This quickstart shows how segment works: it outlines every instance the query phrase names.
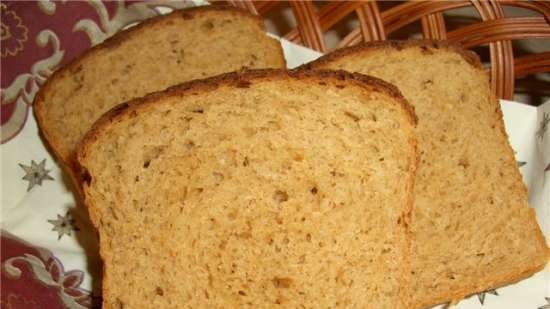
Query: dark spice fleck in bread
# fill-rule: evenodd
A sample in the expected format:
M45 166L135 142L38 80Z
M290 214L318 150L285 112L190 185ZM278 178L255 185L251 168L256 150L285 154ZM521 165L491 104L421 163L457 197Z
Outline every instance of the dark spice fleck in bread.
M377 79L344 72L315 72L262 70L229 74L184 84L125 103L101 117L78 146L77 159L86 175L83 185L87 207L100 235L101 255L105 263L103 294L104 308L324 308L407 308L410 234L408 230L413 197L413 183L417 160L413 111L394 87Z

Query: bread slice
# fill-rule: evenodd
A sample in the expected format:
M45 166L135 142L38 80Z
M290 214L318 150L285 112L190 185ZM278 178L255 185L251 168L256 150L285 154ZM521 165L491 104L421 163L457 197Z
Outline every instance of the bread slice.
M413 309L450 301L455 302L470 294L487 290L519 280L541 270L548 261L549 251L536 220L534 210L528 207L527 193L507 139L498 102L491 92L487 75L475 55L449 43L424 41L374 43L339 50L307 65L311 69L340 69L372 75L396 85L414 107L418 117L417 135L421 160L417 174L413 220L412 299Z
M407 287L409 235L407 229L411 208L414 173L417 162L413 132L414 114L395 88L377 79L340 72L286 72L272 69L225 75L181 85L120 106L103 116L87 135L78 151L78 159L87 180L84 184L85 198L92 220L99 230L101 254L104 261L103 308L405 308Z
M100 116L113 107L123 102L185 81L212 76L246 67L253 68L285 68L285 61L280 43L265 34L262 21L257 17L235 8L212 6L205 6L181 10L145 21L134 27L116 34L111 38L89 50L83 55L53 74L36 96L34 106L36 117L42 133L54 152L69 168L73 167L75 146Z

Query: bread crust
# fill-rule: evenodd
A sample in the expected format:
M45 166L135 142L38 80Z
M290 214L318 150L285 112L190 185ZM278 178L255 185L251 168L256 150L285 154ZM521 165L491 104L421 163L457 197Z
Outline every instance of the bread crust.
M364 51L382 49L386 48L400 50L412 47L421 47L426 53L430 52L424 48L445 49L452 51L458 54L471 65L479 69L484 69L478 55L472 51L466 50L457 43L449 42L451 41L431 40L388 40L386 41L380 41L368 42L344 48L338 49L300 67L304 69L312 69L316 67L342 57Z
M221 12L234 14L253 20L261 29L265 29L262 19L243 10L232 6L224 5L210 5L187 8L180 10L176 10L168 14L158 16L142 21L137 25L119 32L105 40L105 41L90 48L53 73L39 90L34 99L33 106L35 116L41 133L46 142L56 158L63 162L66 170L70 173L77 168L76 159L74 156L74 151L67 156L62 155L60 143L52 135L47 125L44 101L54 83L65 74L69 74L79 70L79 66L82 61L95 55L103 51L115 48L123 42L127 41L140 34L143 29L172 20L180 18L187 19L191 19L204 14L215 12ZM274 44L277 48L280 58L284 61L284 56L282 48L279 44ZM277 41L273 38L267 37L267 39ZM73 173L78 174L78 169ZM74 179L74 174L70 176Z
M511 269L507 272L501 275L488 276L477 282L460 289L458 289L447 295L426 295L422 301L417 303L411 303L411 308L418 309L426 308L434 305L450 301L451 304L456 304L465 297L470 295L516 282L526 278L543 269L550 258L550 250L541 231L537 226L536 216L534 210L530 208L530 217L540 247L544 248L544 254L546 258L543 263L537 263L526 269ZM300 68L313 70L335 60L348 56L380 49L389 49L402 50L408 48L426 48L445 49L461 56L465 61L476 69L489 84L489 77L483 67L477 54L464 49L458 44L445 41L429 40L409 40L407 41L385 41L371 42L358 45L337 50L303 66ZM502 112L497 97L491 94L490 103L494 109L494 116L499 129L504 138L508 138L504 125ZM522 194L527 195L527 189L524 184L518 169L514 168L514 179L521 184ZM506 142L506 155L508 162L515 162L515 157L512 149L510 145Z
M113 108L99 119L81 141L77 149L77 160L82 171L87 175L86 164L90 145L97 141L102 132L112 124L131 117L141 110L146 110L149 106L153 105L160 99L173 96L191 96L198 92L211 91L224 86L240 88L249 86L256 81L282 79L309 79L315 82L326 82L331 80L336 87L343 82L385 94L395 99L413 128L416 124L417 120L413 107L409 104L396 87L380 79L362 74L340 71L322 70L312 71L299 69L290 71L274 69L259 69L257 70L246 70L228 73L202 80L195 80L168 88L164 91L152 93L144 97L128 101ZM420 158L416 141L414 135L410 134L409 142L412 150L409 166L409 179L407 187L408 199L402 213L402 231L405 235L402 246L404 254L403 259L403 277L401 278L402 286L400 298L404 305L408 306L409 275L411 267L410 255L412 236L410 225L413 210L415 174L419 163ZM98 227L100 218L96 218L96 206L91 199L85 199L93 224ZM82 187L86 197L91 180L89 176L80 178L89 180L82 182ZM109 293L108 286L104 286L104 293ZM101 257L105 256L101 250Z
M375 77L357 73L352 73L342 70L317 70L313 71L301 69L287 71L278 69L258 69L254 70L243 70L240 72L231 72L204 79L195 80L173 86L161 91L151 93L143 97L134 99L120 104L114 107L98 119L80 142L76 152L79 164L82 168L82 163L85 159L88 146L96 140L98 135L104 128L107 124L115 122L134 111L141 109L150 104L154 104L159 99L173 95L186 96L198 91L210 91L218 88L222 86L227 86L242 87L254 80L281 78L295 78L299 79L312 78L331 78L337 81L346 81L370 90L376 90L394 98L405 111L409 120L412 125L416 125L417 119L413 106L408 103L399 90L395 86Z

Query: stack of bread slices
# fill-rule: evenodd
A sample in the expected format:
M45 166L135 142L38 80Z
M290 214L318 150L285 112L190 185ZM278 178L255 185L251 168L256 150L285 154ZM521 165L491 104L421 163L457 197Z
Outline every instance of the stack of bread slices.
M550 254L527 198L527 194L507 139L498 102L490 91L488 78L476 56L450 43L427 41L380 42L341 49L294 70L287 71L280 43L265 35L260 19L235 8L203 7L179 11L147 21L100 44L55 73L37 95L33 106L43 137L75 183L76 194L82 197L100 237L100 253L104 262L103 309L158 308L426 308L441 303L455 303L468 295L512 283L543 269Z

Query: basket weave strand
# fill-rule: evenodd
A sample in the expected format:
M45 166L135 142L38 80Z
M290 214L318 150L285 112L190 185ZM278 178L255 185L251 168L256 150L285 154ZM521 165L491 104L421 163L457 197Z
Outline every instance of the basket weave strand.
M550 72L550 51L546 51L514 58L512 43L515 40L530 39L550 39L550 1L477 0L463 1L417 1L401 2L381 11L378 1L330 1L322 2L319 7L312 0L288 1L269 1L229 0L230 4L247 10L254 14L264 16L274 10L290 7L297 26L283 35L286 39L321 52L328 52L324 36L324 33L340 22L354 13L359 25L345 35L337 44L338 48L371 41L385 40L397 31L415 22L420 22L423 38L446 40L462 44L466 48L473 48L488 45L490 54L490 66L491 86L497 97L504 99L512 99L514 94L514 83L516 78L536 73ZM473 7L480 17L479 21L449 31L446 22L446 11L465 7ZM528 16L514 17L505 16L503 6L518 7L535 13Z

